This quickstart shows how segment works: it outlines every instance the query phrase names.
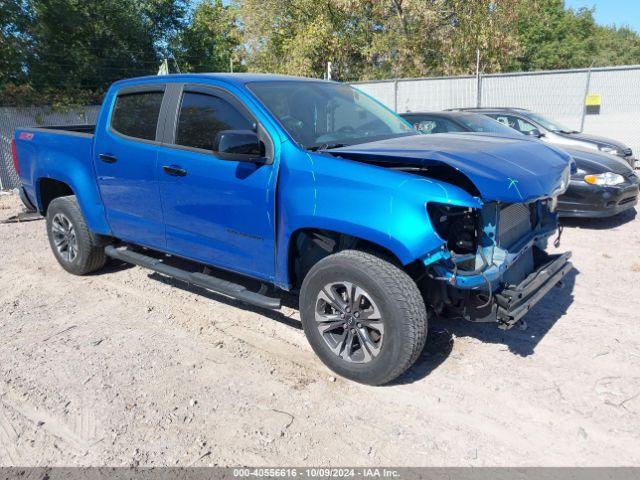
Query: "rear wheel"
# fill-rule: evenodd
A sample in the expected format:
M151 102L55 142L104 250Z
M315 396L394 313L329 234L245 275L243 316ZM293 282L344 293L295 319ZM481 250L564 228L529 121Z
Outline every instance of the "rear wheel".
M56 259L65 270L76 275L83 275L102 268L106 262L106 256L104 252L104 246L97 236L91 233L87 226L79 207L75 196L54 198L48 206L46 220L49 243Z
M423 349L427 332L427 315L423 299L415 283L406 272L389 262L369 253L351 250L346 250L324 258L313 266L303 281L300 298L300 310L305 333L314 351L329 368L347 378L363 383L375 385L387 383L400 375L413 364Z

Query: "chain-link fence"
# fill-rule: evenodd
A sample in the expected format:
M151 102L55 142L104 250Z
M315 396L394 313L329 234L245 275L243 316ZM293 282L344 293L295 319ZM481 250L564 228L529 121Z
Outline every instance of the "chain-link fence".
M583 122L585 132L612 138L626 143L636 152L640 152L640 66L619 67L540 72L482 75L479 82L475 76L392 80L354 83L356 87L370 94L398 112L442 110L448 108L484 106L489 107L516 107L527 108L545 115L576 130L580 130ZM19 182L12 163L10 144L14 129L29 126L64 125L84 123L95 123L100 106L89 106L63 113L48 107L0 107L0 188L7 189L18 187ZM601 100L598 114L583 116L586 93L599 95Z
M19 180L13 165L10 143L15 129L25 127L59 125L92 124L96 122L100 106L88 106L63 112L56 110L49 106L35 106L31 107L0 107L0 189L11 189L19 186Z
M411 111L436 111L449 108L468 107L517 107L530 109L579 131L584 120L583 131L622 141L630 146L635 152L640 153L640 66L617 67L539 72L482 75L479 82L475 76L408 79L368 82L357 82L352 84L400 113ZM586 94L599 95L601 102L598 114L588 114L583 117Z

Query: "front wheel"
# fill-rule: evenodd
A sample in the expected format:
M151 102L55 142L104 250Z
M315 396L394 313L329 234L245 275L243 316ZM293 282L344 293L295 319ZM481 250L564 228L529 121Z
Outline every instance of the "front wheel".
M369 253L351 250L345 250L322 259L310 269L303 282L300 297L300 312L305 333L314 351L329 368L342 376L358 382L374 385L384 384L398 377L413 364L423 349L427 333L427 314L423 299L415 283L406 272L389 262Z

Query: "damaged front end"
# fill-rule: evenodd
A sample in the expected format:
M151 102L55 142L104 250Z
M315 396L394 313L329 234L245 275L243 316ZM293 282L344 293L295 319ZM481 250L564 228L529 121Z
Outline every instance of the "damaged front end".
M550 255L545 252L549 238L558 231L558 218L555 208L557 197L565 192L568 186L573 161L569 155L546 144L528 139L477 134L452 134L442 135L422 135L403 137L332 149L333 155L390 169L399 170L438 184L445 195L437 195L437 190L424 191L433 198L425 203L433 233L442 242L439 247L422 256L415 264L417 278L425 279L421 285L426 302L440 314L475 321L498 321L503 328L511 328L538 301L571 270L570 254ZM401 187L408 189L417 184L405 183ZM470 196L459 195L457 189Z
M497 321L502 328L509 328L518 323L531 308L572 269L569 253L550 255L545 252L549 239L557 231L557 215L554 211L555 199L547 199L526 203L509 203L493 202L483 204L481 208L473 208L436 203L427 203L427 209L432 225L444 244L437 250L429 253L421 260L426 267L425 296L439 314L477 322Z

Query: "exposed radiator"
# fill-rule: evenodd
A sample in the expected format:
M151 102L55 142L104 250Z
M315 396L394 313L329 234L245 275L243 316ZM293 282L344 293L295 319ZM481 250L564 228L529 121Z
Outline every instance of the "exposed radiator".
M526 204L512 204L501 209L500 213L498 233L498 240L501 247L508 248L532 230L530 207Z

